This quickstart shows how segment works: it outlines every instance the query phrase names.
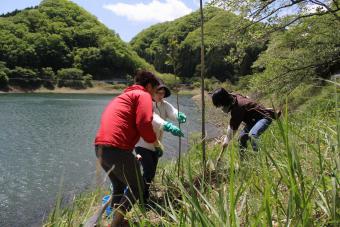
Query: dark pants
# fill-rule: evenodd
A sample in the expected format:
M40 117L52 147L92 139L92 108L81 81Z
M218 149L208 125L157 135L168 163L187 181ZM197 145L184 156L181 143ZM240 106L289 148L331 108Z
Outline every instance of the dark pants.
M247 141L250 140L252 147L254 151L258 151L258 147L257 142L260 135L268 128L271 123L271 120L267 119L262 119L252 124L248 124L241 130L239 139L241 152L242 151L244 151L247 147Z
M138 199L143 198L143 187L144 187L140 171L139 165L131 151L125 151L109 146L97 145L95 151L96 151L96 155L103 169L105 170L109 177L113 186L112 201L112 207L121 209L125 211L129 210L132 204Z
M144 199L146 200L148 199L150 195L149 190L150 185L153 180L155 176L157 166L158 162L158 157L156 153L157 152L140 147L136 147L135 150L137 154L141 155L142 159L141 158L141 162L143 169L144 189Z

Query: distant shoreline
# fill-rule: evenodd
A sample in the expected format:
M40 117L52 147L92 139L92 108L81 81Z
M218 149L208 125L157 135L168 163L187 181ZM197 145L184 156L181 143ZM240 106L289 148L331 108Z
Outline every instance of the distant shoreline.
M123 91L121 90L105 90L93 88L77 90L78 89L61 88L53 89L53 90L42 88L44 89L39 89L30 91L18 90L14 90L6 92L4 91L0 91L0 94L41 94L45 93L56 94L119 94Z
M111 87L105 86L107 87L99 86L94 86L94 87L83 89L74 89L65 87L59 88L57 87L53 89L48 89L43 87L35 90L26 90L18 88L15 88L11 87L9 91L1 91L0 89L0 94L26 94L41 93L62 94L117 94L117 95L122 93L124 89L116 89ZM199 89L181 89L179 93L181 95L195 95L199 94ZM172 92L172 95L175 95L175 92Z
M24 89L19 87L15 87L11 86L8 91L1 91L0 89L0 94L10 94L15 93L13 94L19 93L17 94L34 93L43 93L64 94L119 94L124 90L122 89L116 89L113 87L114 85L107 84L102 82L97 82L97 81L93 83L93 87L89 87L84 89L75 89L67 87L56 87L53 89L48 89L44 87L41 87L37 89Z

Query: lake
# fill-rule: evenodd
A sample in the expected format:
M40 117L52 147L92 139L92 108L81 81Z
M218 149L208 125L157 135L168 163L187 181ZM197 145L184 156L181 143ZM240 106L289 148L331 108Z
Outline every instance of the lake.
M40 226L43 220L52 209L62 178L63 182L63 198L70 198L76 194L93 186L95 181L95 157L93 143L100 119L101 113L106 105L114 96L110 95L64 94L0 94L0 226L4 227L27 226ZM200 131L200 118L201 114L190 96L180 96L180 110L186 113L188 117L188 122L182 126L186 137L196 131ZM166 133L164 141L166 151L162 159L165 160L177 157L178 138ZM168 99L171 103L176 104L175 96ZM187 147L187 139L183 138L183 148ZM214 126L208 125L207 130L214 131Z

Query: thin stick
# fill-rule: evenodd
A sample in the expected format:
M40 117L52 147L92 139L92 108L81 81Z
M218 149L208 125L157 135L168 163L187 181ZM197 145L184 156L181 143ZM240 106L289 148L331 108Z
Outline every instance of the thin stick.
M180 169L181 165L181 137L179 137L179 146L178 161L178 177L180 176L181 168ZM179 94L178 96L179 90L179 86L177 85L178 86L176 95L177 101L177 105L178 115L180 110L179 107ZM179 122L178 121L179 129L181 129L181 123Z
M206 155L205 130L205 108L204 89L204 70L205 66L204 63L204 24L203 5L202 0L200 0L200 9L201 29L201 91L202 119L202 133L201 137L202 141L202 154L203 174L204 172L203 176L205 175L206 163Z

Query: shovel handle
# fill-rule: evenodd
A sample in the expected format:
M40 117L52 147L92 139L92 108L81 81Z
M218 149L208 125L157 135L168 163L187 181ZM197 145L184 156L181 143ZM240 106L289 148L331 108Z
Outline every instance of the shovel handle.
M225 148L223 145L222 148L219 154L217 159L216 166L218 165L220 161L225 150Z

